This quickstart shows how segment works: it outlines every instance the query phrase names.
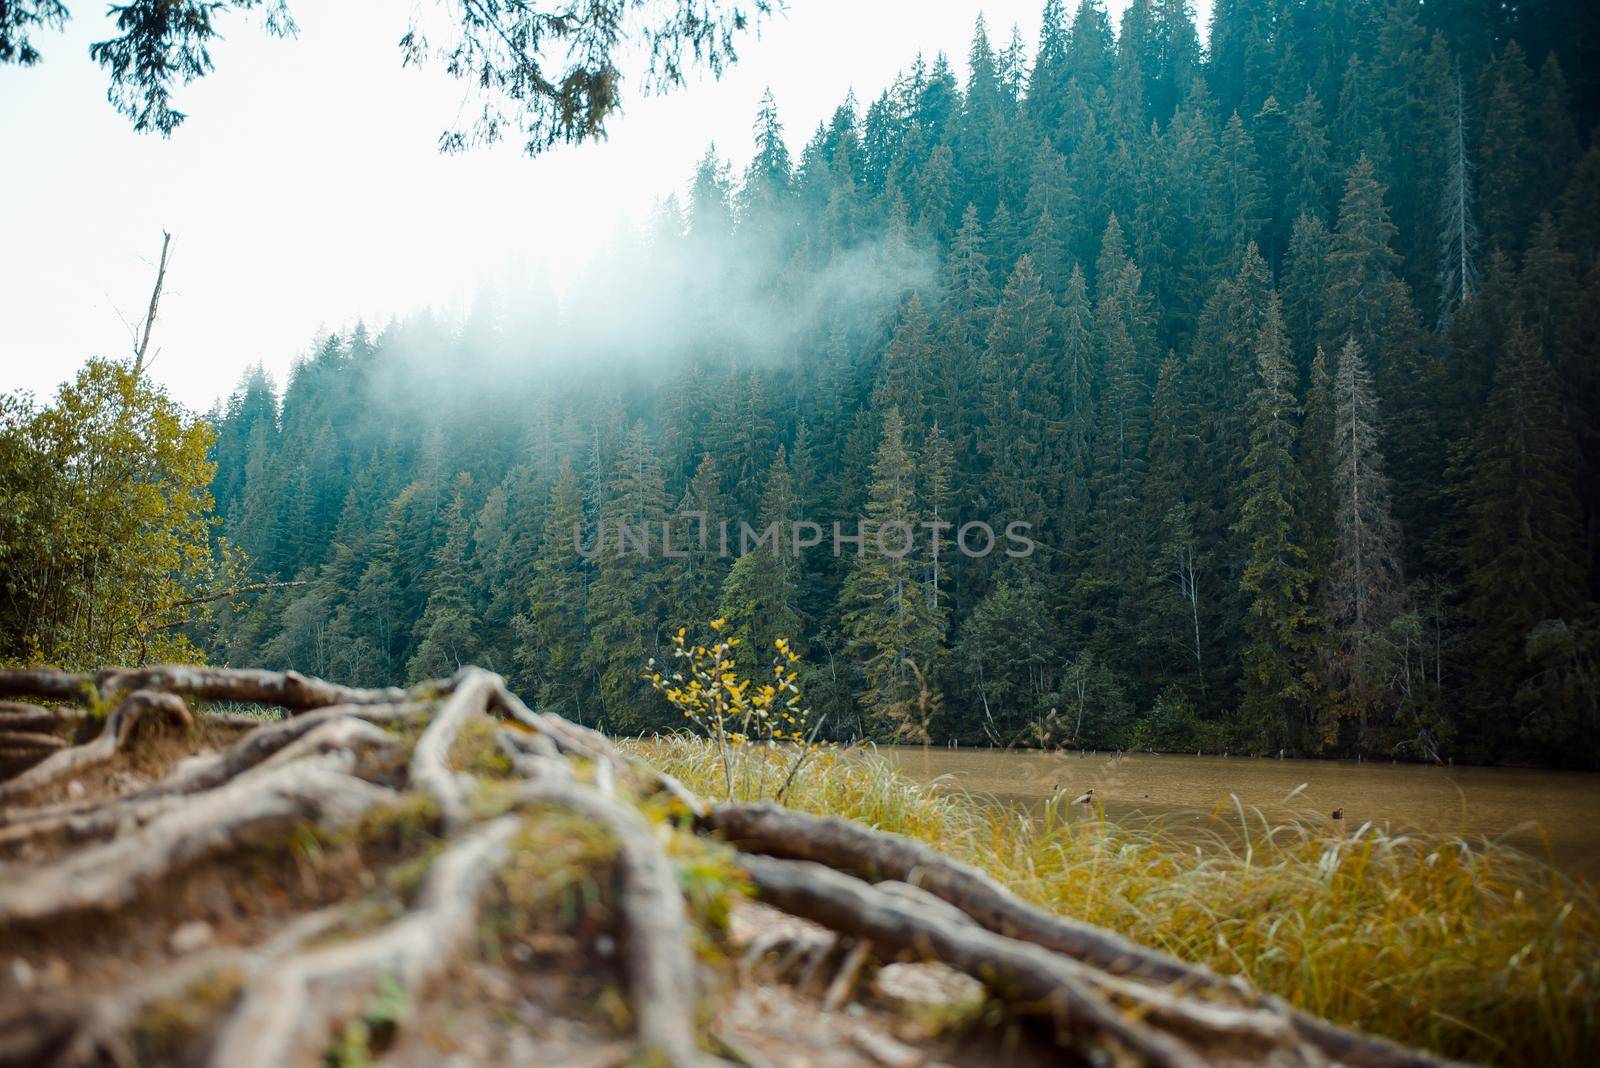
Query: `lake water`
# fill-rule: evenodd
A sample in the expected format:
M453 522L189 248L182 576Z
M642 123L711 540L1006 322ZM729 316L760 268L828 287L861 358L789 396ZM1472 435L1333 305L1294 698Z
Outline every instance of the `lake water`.
M882 752L915 778L1031 809L1059 788L1072 798L1092 788L1110 820L1140 815L1158 817L1176 833L1186 825L1215 830L1218 825L1210 814L1235 794L1248 811L1257 807L1270 819L1330 820L1332 809L1343 808L1344 826L1353 829L1367 820L1396 832L1422 831L1501 841L1549 860L1565 870L1600 882L1600 774L1505 768L1441 768L1421 765L1140 754L1115 755L1013 750L887 747Z

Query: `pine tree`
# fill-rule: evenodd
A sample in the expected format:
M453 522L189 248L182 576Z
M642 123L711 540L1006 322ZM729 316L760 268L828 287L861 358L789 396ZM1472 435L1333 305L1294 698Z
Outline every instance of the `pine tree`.
M784 451L781 446L767 476L759 524L763 531L776 529L776 538L742 552L729 570L720 590L720 615L728 621L729 634L741 641L735 655L752 676L770 664L777 639L792 641L795 652L802 652L802 622L799 610L798 577L800 562L796 557L791 536L792 524L799 520L794 483Z
M658 652L662 627L663 594L659 536L665 519L664 492L658 460L645 425L640 421L629 431L617 454L600 511L603 537L593 564L595 576L590 585L587 604L589 627L582 665L597 680L600 704L596 717L611 730L639 730L650 724L645 709L654 706L647 698L641 665Z
M1065 80L1078 85L1086 96L1092 97L1097 90L1106 91L1110 89L1115 63L1115 38L1102 0L1081 0L1074 15L1067 47Z
M731 182L727 165L717 154L715 145L711 144L699 163L691 186L689 218L690 235L697 241L707 245L725 242L733 232L733 215L731 205Z
M1222 198L1213 211L1216 222L1215 247L1225 250L1223 262L1230 265L1238 263L1244 256L1246 247L1254 242L1267 218L1264 202L1264 192L1254 142L1236 111L1230 118L1221 139L1219 157L1220 178L1217 189Z
M986 428L977 446L987 465L986 496L1008 520L1026 520L1042 526L1052 502L1045 500L1047 473L1055 469L1054 445L1061 429L1058 395L1049 358L1055 309L1049 295L1043 289L1029 257L1022 257L1007 284L990 330L982 367Z
M729 521L731 528L730 541L737 545L739 517L729 515L722 492L720 470L714 455L707 453L702 458L679 503L663 529L670 542L662 546L665 576L666 620L674 626L700 626L719 614L720 592L728 567L723 558L721 536L722 522Z
M1301 213L1295 221L1284 274L1282 293L1288 343L1297 363L1317 349L1326 306L1332 236L1319 216Z
M1042 13L1039 43L1035 60L1029 76L1026 97L1028 111L1034 126L1051 138L1064 113L1066 84L1070 76L1068 68L1068 49L1071 38L1063 0L1046 0Z
M1324 128L1321 102L1315 91L1308 87L1306 94L1291 111L1290 124L1292 131L1289 152L1291 163L1294 212L1326 221L1332 173L1329 141Z
M1394 302L1395 271L1399 258L1390 245L1396 230L1383 203L1384 188L1377 180L1371 159L1363 154L1349 173L1328 260L1328 282L1320 338L1327 347L1339 348L1352 336L1366 353L1376 356L1383 352L1385 330Z
M1528 126L1531 79L1521 48L1512 40L1495 62L1485 70L1485 83L1479 93L1483 111L1481 139L1481 184L1485 231L1491 243L1511 253L1521 248L1521 231L1535 208L1531 201L1533 168Z
M1438 321L1440 331L1446 329L1453 313L1471 299L1477 283L1478 234L1472 206L1472 166L1468 153L1466 128L1467 116L1464 81L1459 69L1454 72L1452 97L1447 115L1446 150L1446 167L1439 197L1439 256L1438 283L1440 299Z
M1070 546L1086 520L1090 501L1088 478L1091 459L1091 436L1095 420L1094 397L1094 370L1096 362L1093 313L1088 299L1086 279L1080 267L1074 264L1062 297L1059 319L1059 384L1061 392L1061 415L1065 428L1062 467L1061 513L1058 525L1064 547Z

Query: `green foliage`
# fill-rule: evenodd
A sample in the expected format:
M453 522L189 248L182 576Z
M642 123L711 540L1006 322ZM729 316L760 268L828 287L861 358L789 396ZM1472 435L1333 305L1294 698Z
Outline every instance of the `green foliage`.
M216 468L206 455L214 434L206 422L187 412L126 362L92 359L47 407L38 407L18 396L0 397L0 585L0 662L46 662L72 668L194 659L198 652L180 628L205 610L206 599L227 589L240 562L226 545L211 546L209 486Z
M450 6L442 24L415 11L400 44L406 63L440 62L451 76L461 79L477 99L466 111L480 113L468 124L441 134L441 147L449 151L517 136L530 156L559 143L573 143L603 136L606 119L620 107L621 55L632 52L646 91L679 86L690 69L703 65L717 75L736 60L736 39L771 8L769 0L707 6L694 0L657 4L644 0L594 0L579 12L557 5L489 2ZM90 57L110 75L109 101L140 130L170 135L187 116L172 105L172 91L213 71L210 49L227 15L256 14L264 32L275 37L293 37L298 29L285 0L219 0L214 3L132 0L112 8L118 34L91 46ZM18 0L0 7L0 63L36 64L42 55L30 36L38 28L61 30L70 14L60 0ZM444 32L442 43L430 43L423 26Z

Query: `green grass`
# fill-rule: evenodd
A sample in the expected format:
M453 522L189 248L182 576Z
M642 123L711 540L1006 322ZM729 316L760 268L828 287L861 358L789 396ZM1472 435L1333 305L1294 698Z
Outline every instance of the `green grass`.
M1066 820L1048 806L1034 814L910 780L875 752L827 752L811 761L785 799L793 808L845 817L932 843L948 854L987 869L1023 897L1227 973L1245 974L1260 987L1331 1019L1456 1057L1505 1064L1600 1064L1600 905L1593 888L1513 849L1447 837L1392 834L1366 827L1341 832L1302 822L1269 823L1260 813L1234 804L1229 829L1197 843L1192 830L1178 837L1155 821L1108 824ZM722 771L712 745L682 737L635 742L639 753L707 797L721 797ZM741 799L770 798L788 765L781 751L763 762L757 753L741 782Z

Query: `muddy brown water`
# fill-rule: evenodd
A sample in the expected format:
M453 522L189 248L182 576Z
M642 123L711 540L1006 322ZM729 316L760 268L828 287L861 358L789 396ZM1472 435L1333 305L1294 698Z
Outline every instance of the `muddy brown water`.
M1225 805L1232 825L1238 825L1230 795L1236 795L1256 827L1254 808L1271 820L1293 819L1330 821L1332 809L1343 809L1343 826L1353 829L1368 821L1394 832L1428 832L1499 841L1543 858L1565 871L1600 883L1600 774L1527 769L1428 766L1365 762L1257 759L1236 757L1138 754L1118 755L1012 750L887 747L882 752L915 779L1030 809L1059 790L1069 800L1091 789L1110 820L1157 817L1165 828L1180 835L1186 827L1216 833L1220 821L1211 815ZM1075 818L1095 818L1094 810L1074 806Z

